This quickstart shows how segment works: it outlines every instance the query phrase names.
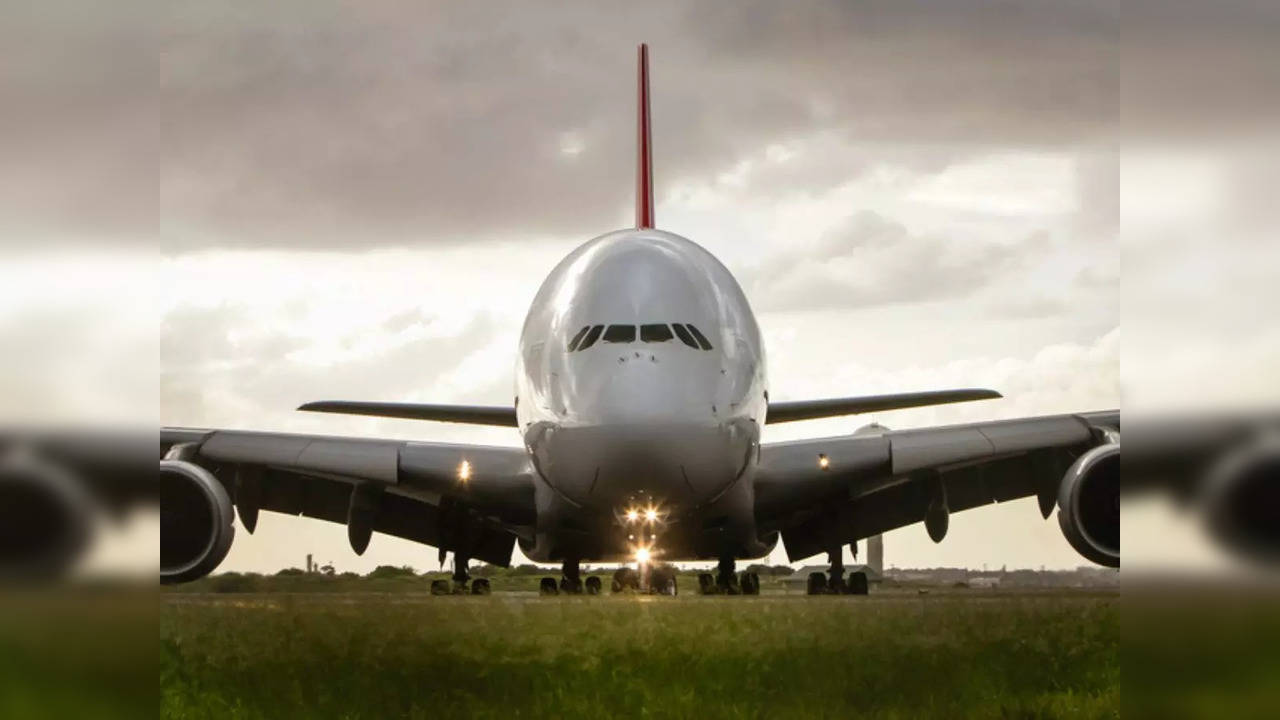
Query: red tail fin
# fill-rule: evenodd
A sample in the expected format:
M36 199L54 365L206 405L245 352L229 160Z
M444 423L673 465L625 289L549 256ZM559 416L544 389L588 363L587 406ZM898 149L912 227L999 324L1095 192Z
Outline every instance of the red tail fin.
M638 117L636 199L636 228L653 228L654 222L653 189L649 89L648 52L647 44L641 44L638 49Z

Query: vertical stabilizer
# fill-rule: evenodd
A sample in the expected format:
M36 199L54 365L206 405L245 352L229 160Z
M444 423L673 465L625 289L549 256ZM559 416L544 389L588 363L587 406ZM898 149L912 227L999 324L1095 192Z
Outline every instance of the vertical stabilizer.
M638 97L636 201L636 228L652 228L654 223L652 157L649 90L648 49L646 44L640 44L638 50Z

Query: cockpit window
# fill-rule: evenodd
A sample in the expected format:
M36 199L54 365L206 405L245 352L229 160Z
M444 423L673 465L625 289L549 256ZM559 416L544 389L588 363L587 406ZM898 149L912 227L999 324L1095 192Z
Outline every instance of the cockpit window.
M583 326L572 338L568 345L568 351L571 352L575 350L579 343L590 328L590 326Z
M708 351L712 349L712 345L696 327L687 323L652 323L639 325L639 340L646 343L657 343L668 342L677 337L687 347ZM618 325L594 325L581 328L568 343L569 352L582 351L591 347L598 341L617 344L635 343L637 339L637 325Z
M681 323L673 323L672 326L676 334L683 343L688 346L695 349L699 349L698 345L687 329Z
M584 350L592 346L600 336L604 328L604 325L596 325L591 327L588 333L581 341L577 349L579 351Z
M670 328L665 324L646 324L640 326L640 339L644 342L663 342L670 341L673 336Z
M610 325L605 331L603 337L603 341L609 343L627 343L634 342L636 338L636 329L634 325Z
M687 328L694 336L701 348L708 351L712 349L712 346L703 334L692 324L687 324Z

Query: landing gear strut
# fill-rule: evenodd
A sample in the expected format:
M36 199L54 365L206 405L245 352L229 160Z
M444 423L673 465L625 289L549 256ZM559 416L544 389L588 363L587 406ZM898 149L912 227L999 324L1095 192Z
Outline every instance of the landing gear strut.
M469 594L468 583L470 578L468 570L469 558L461 554L455 553L454 560L454 571L452 576L453 584L453 594Z
M827 594L847 594L847 588L844 577L844 568L842 559L841 548L838 547L828 553L828 560L830 564L828 573Z
M722 594L737 595L742 593L735 570L735 559L731 556L727 556L720 559L714 579L709 573L699 574L699 583L701 594Z
M560 591L566 594L581 594L583 590L583 585L580 573L580 565L576 558L571 560L565 560L562 566L562 578L559 583L559 587Z

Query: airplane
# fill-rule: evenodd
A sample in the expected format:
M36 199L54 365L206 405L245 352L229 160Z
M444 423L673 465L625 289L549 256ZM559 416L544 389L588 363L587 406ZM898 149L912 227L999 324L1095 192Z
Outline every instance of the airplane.
M762 335L745 293L722 263L693 241L655 227L647 44L638 46L635 224L586 241L552 269L532 302L517 346L514 402L502 407L335 400L306 403L299 410L516 428L521 448L167 426L160 431L161 582L184 583L205 576L221 564L233 542L235 518L251 534L263 509L346 524L352 551L363 555L374 531L437 547L441 562L454 553L453 592L487 593L488 581L468 575L472 559L508 567L516 545L531 561L561 564L561 577L542 580L544 593L601 593L599 577L582 578L582 563L637 561L640 571L624 566L613 576L612 589L675 592L674 578L648 577L644 570L655 561L716 561L716 572L698 578L702 593L758 594L759 577L735 570L737 561L764 557L782 540L791 563L826 552L830 569L809 578L809 594L866 594L866 575L843 576L842 548L899 527L921 523L935 543L945 539L951 513L1034 495L1046 520L1056 507L1063 536L1082 557L1103 566L1120 567L1120 412L1109 410L894 431L873 424L848 435L763 444L764 425L1001 397L991 389L955 389L792 402L771 400Z

